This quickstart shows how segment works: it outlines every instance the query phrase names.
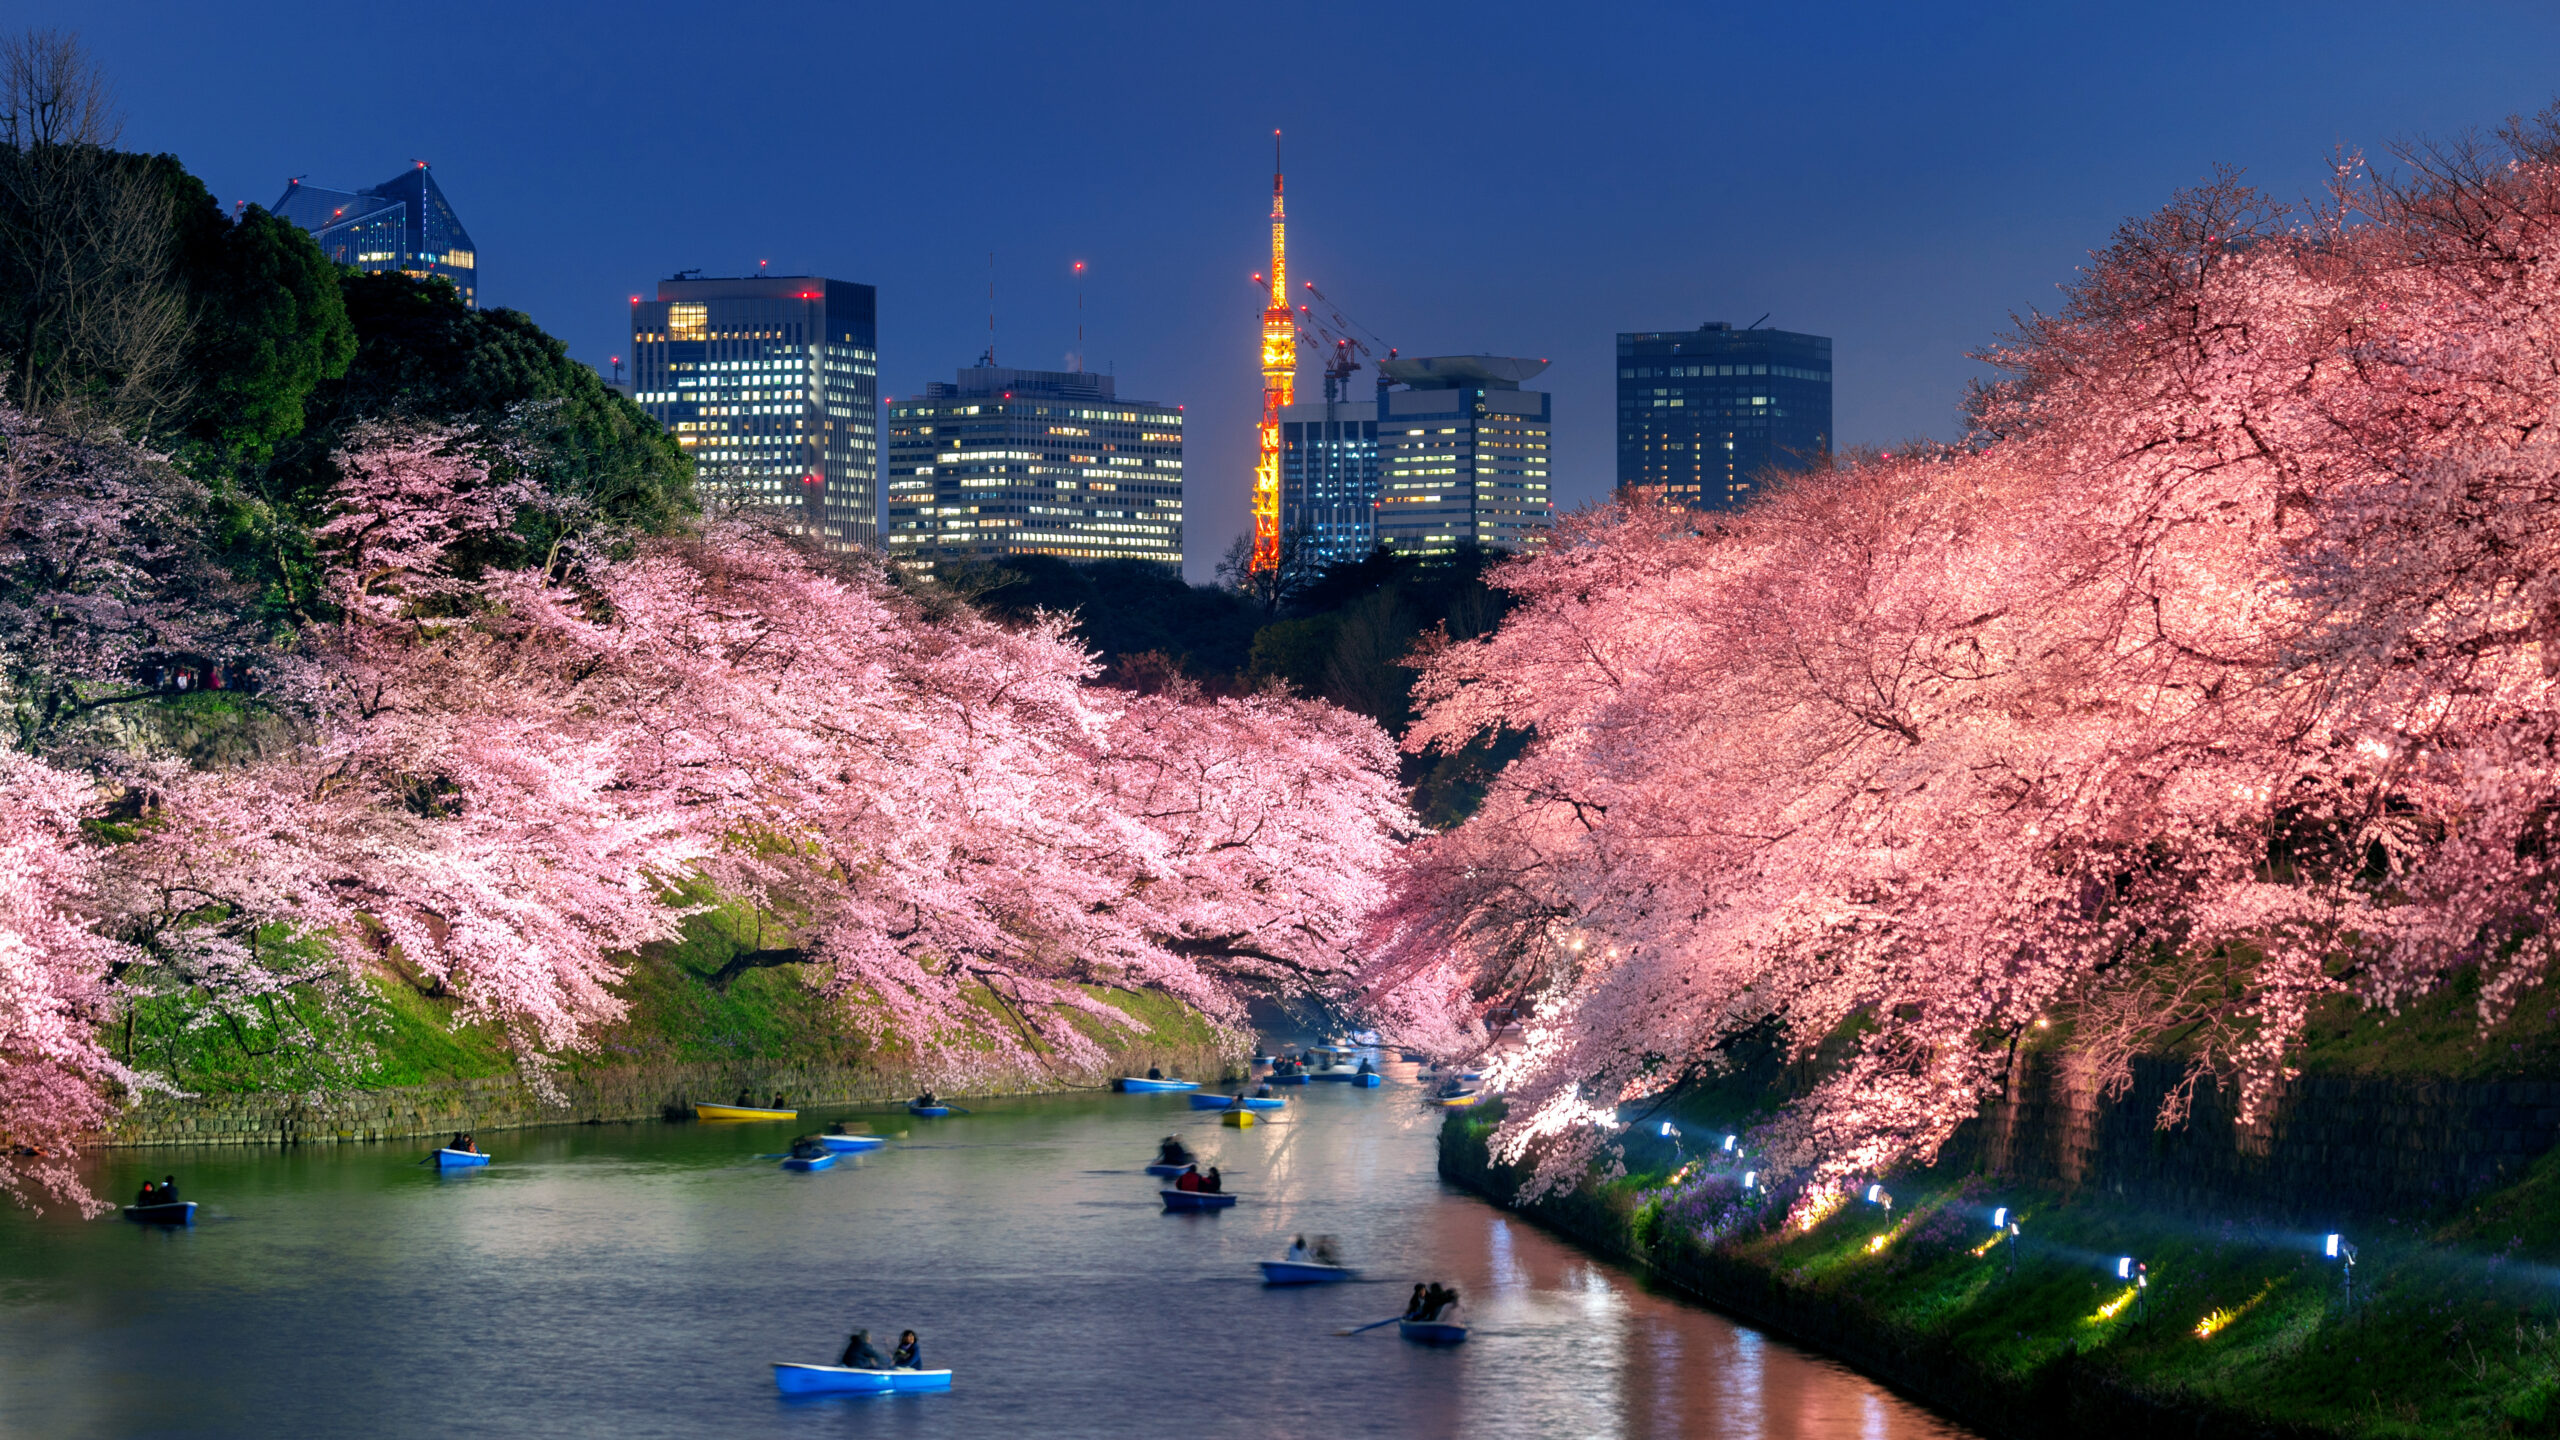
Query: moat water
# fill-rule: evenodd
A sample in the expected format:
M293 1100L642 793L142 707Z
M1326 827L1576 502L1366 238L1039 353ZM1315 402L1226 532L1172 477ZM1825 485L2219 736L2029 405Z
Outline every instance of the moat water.
M278 1436L944 1436L1435 1437L1690 1436L1906 1440L1966 1433L1847 1369L1645 1285L1436 1178L1434 1112L1408 1083L1371 1090L1309 1085L1271 1123L1236 1131L1173 1096L1072 1095L970 1103L975 1113L932 1122L881 1111L804 1112L799 1125L639 1124L484 1134L489 1169L443 1174L416 1164L429 1143L103 1152L88 1165L100 1194L128 1200L144 1179L174 1170L201 1221L180 1231L0 1208L0 1433L11 1437ZM855 1325L887 1344L904 1327L920 1331L927 1364L956 1371L948 1394L785 1400L775 1394L771 1361L831 1362ZM1239 1206L1210 1215L1166 1215L1143 1165L1168 1133L1223 1167ZM1393 1315L1422 1278L1455 1285L1472 1338L1449 1350L1408 1344L1390 1326L1346 1339L1335 1331ZM816 1175L785 1174L769 1156L814 1120L864 1120L893 1143ZM1265 1289L1256 1269L1301 1233L1336 1235L1359 1283Z

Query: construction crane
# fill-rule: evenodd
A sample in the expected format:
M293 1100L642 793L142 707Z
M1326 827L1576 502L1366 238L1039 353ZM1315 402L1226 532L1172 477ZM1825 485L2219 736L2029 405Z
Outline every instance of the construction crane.
M1361 356L1373 364L1397 357L1400 351L1346 317L1334 302L1311 282L1302 282L1301 288L1313 298L1314 304L1300 303L1293 318L1299 344L1328 354L1323 368L1326 401L1348 399L1348 378L1361 367ZM1258 292L1267 286L1267 277L1257 273L1249 278ZM1314 306L1323 306L1321 315Z

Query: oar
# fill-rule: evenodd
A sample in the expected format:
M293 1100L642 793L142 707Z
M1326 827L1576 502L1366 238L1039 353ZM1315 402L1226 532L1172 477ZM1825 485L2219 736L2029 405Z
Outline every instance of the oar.
M1378 1328L1408 1318L1404 1314L1351 1329L1338 1330L1332 1333L1337 1336L1349 1336L1356 1335L1370 1329Z

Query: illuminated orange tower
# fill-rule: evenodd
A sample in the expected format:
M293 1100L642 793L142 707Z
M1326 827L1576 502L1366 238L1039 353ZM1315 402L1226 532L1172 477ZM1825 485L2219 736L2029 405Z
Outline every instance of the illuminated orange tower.
M1280 414L1293 401L1297 329L1286 281L1283 188L1279 151L1280 131L1275 130L1275 167L1271 221L1270 304L1263 313L1261 360L1265 395L1259 430L1259 453L1252 494L1254 534L1250 569L1259 572L1276 569L1280 561Z

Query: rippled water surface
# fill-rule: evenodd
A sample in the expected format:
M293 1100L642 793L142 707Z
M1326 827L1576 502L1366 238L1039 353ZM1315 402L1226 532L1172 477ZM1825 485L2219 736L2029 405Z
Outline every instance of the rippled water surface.
M986 1102L946 1121L852 1111L895 1142L819 1175L784 1174L772 1160L795 1126L690 1124L574 1127L483 1136L493 1167L447 1176L414 1165L421 1145L116 1152L98 1159L95 1182L117 1198L171 1168L206 1219L182 1233L0 1210L0 1435L883 1436L1500 1437L1599 1436L1936 1437L1963 1434L1854 1373L1647 1287L1436 1179L1431 1113L1408 1084L1379 1089L1306 1086L1274 1122L1238 1132L1168 1096L1086 1095ZM773 1392L770 1361L829 1362L855 1324L886 1342L915 1327L931 1364L956 1370L948 1394L784 1401ZM1166 1215L1140 1167L1169 1132L1225 1168L1240 1205L1214 1216ZM1475 1331L1464 1347L1435 1351L1401 1341L1393 1326L1345 1339L1333 1331L1397 1313L1412 1281L1454 1283ZM1337 1234L1363 1283L1266 1290L1255 1269L1299 1232Z

